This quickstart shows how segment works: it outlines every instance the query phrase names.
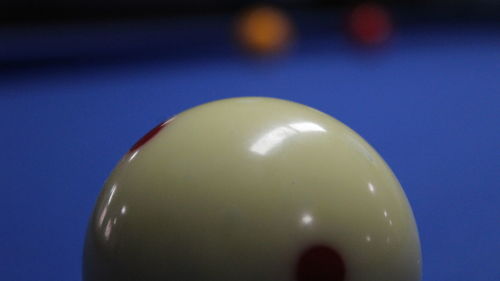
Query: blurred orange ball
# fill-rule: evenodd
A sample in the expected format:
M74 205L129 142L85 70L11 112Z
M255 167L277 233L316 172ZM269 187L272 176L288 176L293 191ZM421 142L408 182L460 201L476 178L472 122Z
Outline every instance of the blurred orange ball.
M289 45L291 41L293 33L293 27L291 22L285 13L275 8L267 6L263 6L248 10L239 17L236 23L236 38L243 48L255 54L262 55L266 55L279 53L285 50Z

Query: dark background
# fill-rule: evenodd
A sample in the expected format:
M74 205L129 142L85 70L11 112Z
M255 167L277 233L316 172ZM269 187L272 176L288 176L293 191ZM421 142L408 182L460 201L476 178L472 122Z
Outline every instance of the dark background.
M181 1L137 0L43 0L6 0L0 2L0 22L8 23L19 22L37 22L69 21L95 19L145 18L158 17L176 17L190 15L205 15L209 13L226 13L240 10L250 5L263 3L278 5L282 8L301 10L334 10L352 6L367 1L355 0L277 0L273 1L233 0L185 0ZM495 0L382 0L377 2L396 9L407 11L407 15L426 17L437 19L486 19L497 20L500 9L500 2Z

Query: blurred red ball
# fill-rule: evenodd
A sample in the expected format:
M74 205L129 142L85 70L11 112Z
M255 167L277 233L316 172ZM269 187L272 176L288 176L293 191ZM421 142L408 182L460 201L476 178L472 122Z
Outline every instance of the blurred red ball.
M355 7L349 15L347 24L349 35L357 42L363 45L370 46L374 46L379 45L387 41L391 36L393 29L392 19L390 13L383 7L377 4L365 3Z

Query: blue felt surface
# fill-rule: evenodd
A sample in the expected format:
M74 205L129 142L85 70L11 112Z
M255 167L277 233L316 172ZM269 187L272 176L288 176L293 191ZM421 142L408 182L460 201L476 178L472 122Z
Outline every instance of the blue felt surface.
M194 59L164 59L63 64L4 72L0 75L0 118L2 158L0 169L2 203L0 207L2 222L0 230L0 280L80 280L81 252L87 221L101 186L114 165L136 139L158 122L182 110L211 100L236 96L269 96L289 99L315 107L336 117L357 131L377 149L393 169L403 185L413 207L421 235L425 281L500 281L500 191L499 187L500 161L500 35L477 26L458 32L417 30L398 36L387 50L364 55L333 40L311 42L288 57L271 62L253 61L231 54L224 56L198 56Z

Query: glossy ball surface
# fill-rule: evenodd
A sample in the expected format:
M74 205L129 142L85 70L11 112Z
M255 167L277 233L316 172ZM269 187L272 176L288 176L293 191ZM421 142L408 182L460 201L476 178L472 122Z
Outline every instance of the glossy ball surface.
M377 281L420 281L420 244L412 211L398 181L378 153L356 133L332 117L304 105L272 98L235 98L208 103L183 112L156 128L142 139L123 157L106 182L98 200L89 225L84 253L83 281L166 281Z

